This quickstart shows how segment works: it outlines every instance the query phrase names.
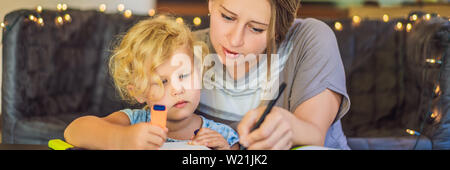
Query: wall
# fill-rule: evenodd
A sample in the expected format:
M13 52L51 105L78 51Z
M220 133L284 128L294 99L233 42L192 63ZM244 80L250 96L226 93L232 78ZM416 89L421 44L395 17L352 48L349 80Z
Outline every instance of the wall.
M146 15L149 9L155 8L156 4L156 0L101 0L0 0L0 22L2 22L6 14L12 11L20 9L35 9L39 5L43 7L43 10L49 9L56 10L57 4L62 3L67 4L68 8L79 9L98 9L100 4L106 4L106 13L113 13L117 11L117 4L124 4L125 9L129 9L135 14ZM4 45L0 42L0 76L2 73L2 46ZM3 35L0 33L0 41ZM0 116L1 114L1 102L0 104ZM0 80L0 87L1 85L1 78ZM1 90L0 95L1 97Z
M354 16L356 15L361 17L362 18L377 19L381 19L384 14L388 15L392 18L398 18L407 17L410 12L413 11L422 11L428 13L436 13L443 17L450 17L450 4L444 5L430 4L432 5L420 6L407 6L403 7L397 6L381 8L373 7L352 7L348 9L349 11L349 17Z

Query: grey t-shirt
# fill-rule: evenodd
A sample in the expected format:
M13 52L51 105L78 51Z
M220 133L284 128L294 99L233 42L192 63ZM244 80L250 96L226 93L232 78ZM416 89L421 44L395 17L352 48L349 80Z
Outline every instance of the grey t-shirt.
M283 70L279 74L280 82L285 82L287 86L285 91L281 96L276 105L292 112L302 103L327 89L331 90L343 96L339 110L335 120L328 130L325 141L325 147L341 149L349 149L346 138L343 132L340 119L347 113L350 107L350 101L346 89L345 74L344 69L340 55L336 38L333 32L328 25L318 20L309 18L310 19L296 19L293 25L286 36L286 38L280 45L278 53L287 57L283 66ZM235 118L237 114L229 113L229 109L223 109L214 105L215 96L220 95L225 96L231 92L219 89L212 92L209 90L202 90L202 97L197 112L210 119L220 122L228 124L235 128L238 123ZM195 33L198 38L206 43L210 49L210 53L215 53L209 38L209 29L196 31ZM242 92L235 97L245 99L246 95L251 96L251 93ZM239 104L233 105L229 103L230 107L239 107ZM234 117L234 119L227 119L227 117Z

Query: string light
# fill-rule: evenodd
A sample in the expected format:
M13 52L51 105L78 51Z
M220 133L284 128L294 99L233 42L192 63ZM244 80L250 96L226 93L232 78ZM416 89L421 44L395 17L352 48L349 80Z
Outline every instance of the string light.
M431 114L430 117L430 118L434 120L435 123L439 123L440 122L442 118L442 114L440 114L437 110Z
M438 95L440 94L440 85L437 85L435 89L435 94Z
M353 19L353 26L358 26L360 24L361 20L362 19L358 16L353 16L352 21Z
M358 23L362 20L361 19L359 16L353 16L353 22Z
M132 11L130 10L125 10L124 15L126 18L130 18L132 15Z
M70 15L69 14L65 14L64 16L64 20L67 22L71 22L71 20L72 20Z
M384 19L382 20L386 23L389 22L389 15L385 14L384 14L382 18Z
M415 135L419 136L420 134L420 133L410 129L406 129L406 132L411 135Z
M427 20L430 20L431 18L431 14L428 14L428 12L425 16L426 21Z
M118 4L117 9L118 11L123 12L126 18L130 18L132 15L132 10L125 10L125 4ZM55 19L56 23L71 22L72 17L68 14L65 14L64 17L59 16ZM33 15L29 15L29 20L36 22L40 25L44 25L44 20ZM360 16L356 15L352 17L353 26L359 26L362 21ZM57 10L61 12L62 11L66 11L68 8L67 4L63 4L59 3L61 4L57 4ZM340 22L335 22L334 26L336 31L343 31L343 24ZM200 17L195 17L193 20L194 25L197 26L201 25L202 21ZM403 30L403 23L398 21L394 28L398 31ZM390 17L388 14L384 14L382 17L382 21L386 23L390 21ZM106 4L100 4L98 8L100 12L106 12ZM148 16L156 16L156 10L151 8L148 12ZM410 22L405 27L407 32L411 32L413 26ZM412 21L416 21L419 19L417 14L413 14L409 19ZM36 13L40 13L44 10L41 5L36 6ZM422 17L426 20L431 20L432 15L428 13ZM183 18L179 17L175 19L177 23L184 23ZM426 59L427 62L433 64L437 62L435 59ZM1 23L2 28L6 27L4 23ZM164 18L164 15L160 15L159 18ZM437 14L438 18L441 15Z
M67 4L62 4L62 9L61 7L62 11L66 11L68 7L67 8Z
M335 30L340 31L344 30L343 29L343 27L342 23L338 22L335 22L334 26L335 28Z
M416 21L418 18L417 14L413 14L415 15L410 16L410 20L412 21Z
M412 30L412 24L410 23L409 22L406 26L406 31L409 32Z
M398 31L404 30L403 29L403 23L401 22L397 22L395 29Z
M58 26L60 26L64 24L65 22L70 23L72 20L71 16L68 14L63 15L65 16L57 16L55 19L55 24Z
M37 19L34 15L30 14L28 18L29 18L29 20L36 22L37 22Z
M44 26L44 22L43 18L39 18L38 17L37 22L40 26Z
M62 4L57 4L57 10L60 11L62 10Z
M119 4L117 7L117 8L119 12L123 12L125 8L124 4Z
M442 64L442 61L434 59L426 59L426 62L432 64Z
M176 22L180 24L182 24L184 22L183 18L179 17L177 19L176 17Z
M41 7L40 5L36 7L36 11L37 13L41 13L42 11L42 5Z
M100 4L99 7L99 11L101 12L105 12L106 10L106 4Z
M59 26L63 24L64 21L62 17L61 16L57 16L55 19L55 24Z
M5 29L6 28L6 24L3 22L1 22L0 25L2 29Z
M426 59L426 62L431 64L435 64L436 62L436 60L434 59Z
M438 113L437 112L433 112L430 116L433 120L434 119L438 117Z
M199 17L195 17L193 20L194 25L197 26L201 25L201 21L202 22L200 18Z
M150 9L148 12L149 17L150 16L154 16L156 13L155 9Z

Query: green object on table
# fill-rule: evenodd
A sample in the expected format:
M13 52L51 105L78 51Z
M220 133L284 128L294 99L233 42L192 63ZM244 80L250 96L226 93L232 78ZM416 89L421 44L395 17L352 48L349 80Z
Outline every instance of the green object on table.
M297 150L301 148L301 147L305 147L303 146L295 146L289 150Z
M64 150L75 147L73 146L68 143L67 143L60 139L53 139L48 142L49 149L50 148L54 150Z
M323 146L322 146L306 145L302 145L304 146L295 146L292 148L290 149L293 150L337 150L337 149L325 147Z

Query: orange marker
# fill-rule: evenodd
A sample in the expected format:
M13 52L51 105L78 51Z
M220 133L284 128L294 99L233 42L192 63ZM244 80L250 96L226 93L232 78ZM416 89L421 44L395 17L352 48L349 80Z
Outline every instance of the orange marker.
M165 128L166 128L167 111L165 106L163 105L154 105L151 109L151 124L154 125L159 126L164 129Z

